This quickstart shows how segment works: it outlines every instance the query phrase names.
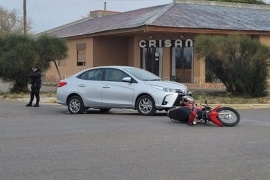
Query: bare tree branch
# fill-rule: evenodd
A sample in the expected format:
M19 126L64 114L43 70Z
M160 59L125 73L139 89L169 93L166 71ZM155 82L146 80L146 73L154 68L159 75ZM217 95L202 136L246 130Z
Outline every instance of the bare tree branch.
M19 11L16 10L16 9L9 11L3 7L1 5L0 8L0 34L9 33L22 33L24 32L23 17L21 17ZM28 19L27 22L27 26L28 32L31 32L32 27L31 26L32 23L30 19Z

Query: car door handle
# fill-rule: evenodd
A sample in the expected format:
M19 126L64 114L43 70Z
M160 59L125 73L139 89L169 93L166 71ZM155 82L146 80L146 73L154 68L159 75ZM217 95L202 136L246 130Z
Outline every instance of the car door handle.
M105 86L102 88L109 88L111 87Z
M79 87L85 87L85 85L84 84L80 84Z

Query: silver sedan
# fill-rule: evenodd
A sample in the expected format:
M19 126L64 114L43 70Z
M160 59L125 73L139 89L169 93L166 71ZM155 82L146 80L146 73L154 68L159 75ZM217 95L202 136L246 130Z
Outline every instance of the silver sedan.
M136 109L141 115L151 115L155 114L156 110L167 110L179 104L180 98L184 95L191 93L186 86L180 83L169 81L164 81L159 77L143 69L126 66L104 66L100 67L97 67L84 70L73 75L72 76L62 80L58 83L57 96L57 102L64 105L67 105L70 113L75 114L81 113L90 108L99 109L102 111L108 111L112 108Z

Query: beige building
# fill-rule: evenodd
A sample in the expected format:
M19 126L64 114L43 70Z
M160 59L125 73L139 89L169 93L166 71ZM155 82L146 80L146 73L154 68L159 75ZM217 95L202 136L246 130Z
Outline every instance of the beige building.
M204 1L175 1L174 3L146 8L120 13L105 11L95 11L93 15L97 18L87 18L44 32L58 37L67 39L68 51L68 58L58 61L58 67L60 72L61 78L67 77L81 70L92 67L106 65L123 65L139 67L154 73L164 79L172 80L204 86L214 81L206 79L206 70L204 60L198 60L193 52L193 44L195 37L199 34L215 34L224 35L236 33L239 34L247 34L260 39L260 41L270 47L270 6L253 5L245 4ZM58 82L60 78L56 68L53 63L51 67L45 74L44 81ZM105 12L106 16L102 16Z

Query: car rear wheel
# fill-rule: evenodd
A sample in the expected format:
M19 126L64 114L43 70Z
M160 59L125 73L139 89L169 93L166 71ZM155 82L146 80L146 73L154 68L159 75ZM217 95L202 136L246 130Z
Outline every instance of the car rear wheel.
M73 96L69 98L68 103L68 109L71 114L80 114L84 112L85 110L84 105L82 99L78 96Z
M156 111L155 103L152 97L148 95L144 95L142 96L138 99L136 104L136 108L139 113L139 114L149 116L154 115Z

